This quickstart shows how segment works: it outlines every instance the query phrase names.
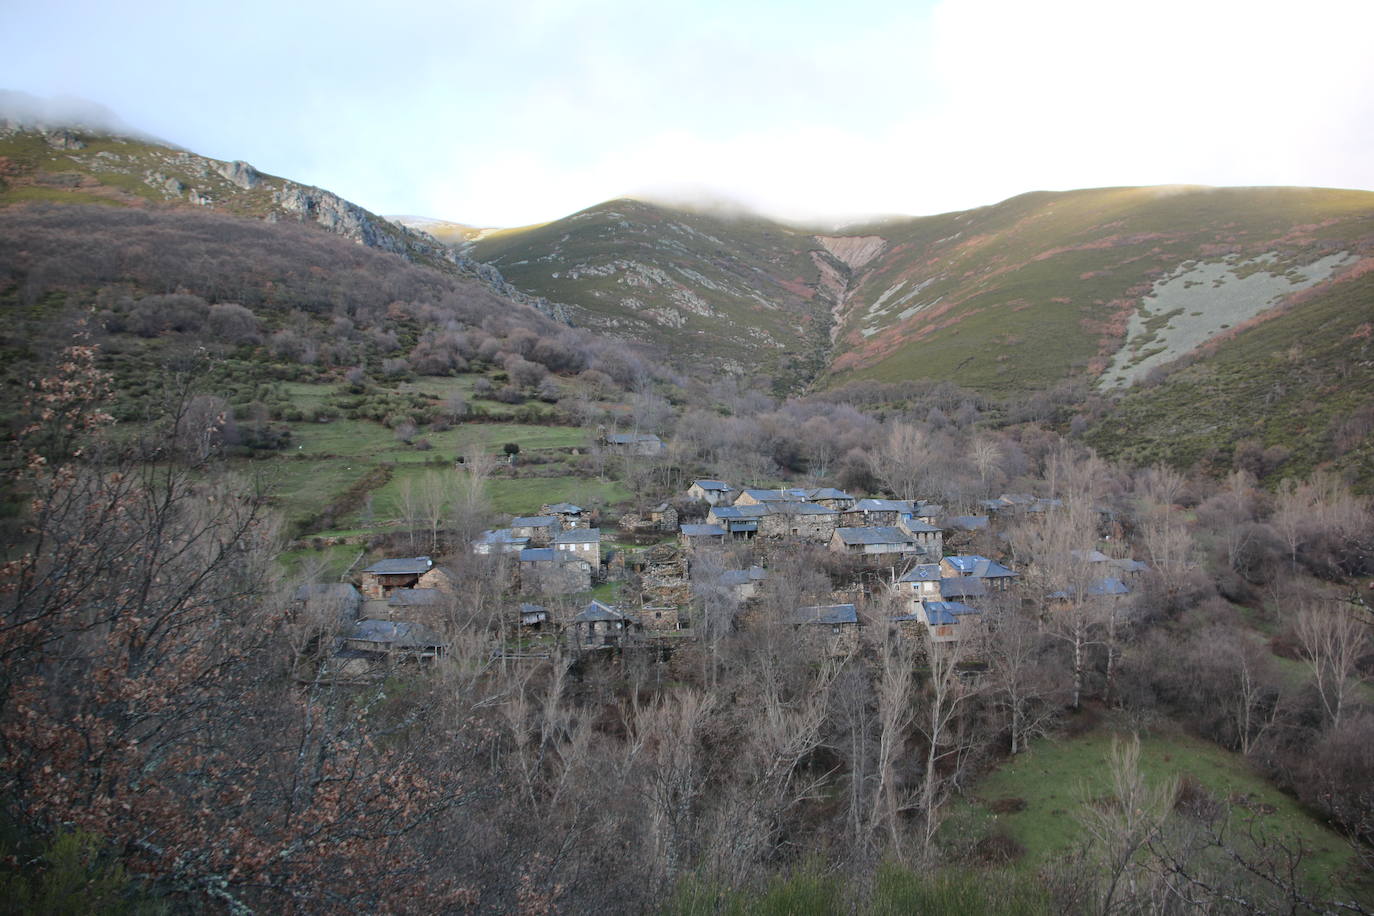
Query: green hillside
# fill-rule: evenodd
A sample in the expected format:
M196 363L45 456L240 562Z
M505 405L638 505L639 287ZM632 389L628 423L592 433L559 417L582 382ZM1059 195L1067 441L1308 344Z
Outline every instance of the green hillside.
M515 287L569 306L573 322L603 333L656 345L684 368L703 367L778 377L784 386L808 380L824 368L831 302L821 285L819 261L829 258L807 232L757 217L722 217L670 209L625 198L596 206L555 222L519 229L485 233L469 246L474 257L496 266Z
M1299 287L1297 271L1338 253L1336 276L1360 270L1359 261L1374 252L1374 193L1313 189L1121 188L1027 195L974 211L867 227L861 231L883 237L887 248L859 276L841 311L830 379L948 378L991 394L1006 395L1051 386L1072 374L1099 380L1112 364L1126 340L1131 317L1157 284L1187 268L1215 265L1231 268L1232 274L1200 280L1180 278L1184 286L1209 286L1190 295L1187 310L1202 313L1225 306L1250 318L1270 304L1265 301L1227 302L1226 284L1260 271ZM1129 358L1145 358L1160 327L1142 327ZM1227 321L1218 320L1212 332L1227 331ZM1101 383L1118 384L1116 373Z

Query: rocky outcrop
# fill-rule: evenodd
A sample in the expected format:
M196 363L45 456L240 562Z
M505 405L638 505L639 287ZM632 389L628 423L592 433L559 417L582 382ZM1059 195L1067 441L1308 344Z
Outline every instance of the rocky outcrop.
M235 185L245 190L251 190L257 187L261 182L262 176L257 170L247 163L242 161L233 161L231 162L217 162L214 167L216 172Z
M833 237L815 236L816 240L833 255L844 263L852 270L858 270L882 253L886 246L886 240L878 236Z

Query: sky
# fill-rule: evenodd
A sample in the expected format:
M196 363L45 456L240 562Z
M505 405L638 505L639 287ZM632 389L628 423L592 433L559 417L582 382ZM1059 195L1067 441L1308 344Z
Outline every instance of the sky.
M244 0L235 4L91 0L2 0L0 87L46 97L74 96L106 106L133 127L218 159L244 159L263 171L326 188L379 213L421 215L481 226L513 226L548 221L614 197L635 196L669 202L737 206L790 220L836 222L884 214L926 215L987 205L1027 191L1142 184L1297 185L1374 189L1374 2L1347 0L1270 3L1263 0L945 0L810 2L587 0L398 0L382 3Z

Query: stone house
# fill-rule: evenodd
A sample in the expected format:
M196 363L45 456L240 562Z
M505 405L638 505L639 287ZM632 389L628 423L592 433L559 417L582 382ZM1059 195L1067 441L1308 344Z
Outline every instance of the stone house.
M927 628L930 640L935 643L957 642L962 636L961 622L964 618L980 616L982 612L976 608L958 602L938 601L927 601L922 604L920 613Z
M679 538L681 545L686 549L695 549L699 547L722 544L727 536L726 530L718 524L683 524L680 529Z
M930 559L937 560L943 555L943 529L911 515L902 515L897 527L909 535L915 543L917 549Z
M734 488L726 482L715 480L702 479L694 481L687 491L687 497L692 500L705 502L711 506L731 504L736 496Z
M552 545L555 550L569 553L586 559L590 562L600 565L600 529L584 527L564 530L554 535Z
M834 488L817 488L805 492L807 501L813 502L841 512L851 508L856 502L854 497L841 490Z
M427 555L409 558L395 558L379 560L361 571L359 589L364 597L372 599L384 599L396 588L415 588L421 577L433 567L433 562Z
M746 488L739 493L735 500L734 505L738 506L761 505L766 503L793 502L802 502L808 499L808 491L800 488L772 489Z
M851 604L800 607L794 612L792 620L793 626L806 641L822 653L832 656L845 656L857 651L859 644L859 621L855 605Z
M408 621L364 619L355 623L337 642L335 651L320 674L323 678L337 682L373 682L382 680L398 667L406 664L424 666L443 656L448 647L437 634L422 625Z
M639 622L627 613L594 599L570 620L568 631L574 648L586 649L621 646L639 627Z
M768 577L767 571L762 567L755 565L743 570L725 570L721 575L720 580L721 584L729 588L736 600L742 603L758 596L762 584Z
M843 513L841 524L851 527L876 526L896 526L904 514L910 514L911 506L907 501L869 498L859 500Z
M758 520L758 535L771 539L796 538L821 543L829 542L837 526L839 515L835 510L814 503L802 502L770 502L763 503L764 514Z
M943 577L939 563L917 564L899 579L897 585L897 594L906 600L911 613L918 613L920 604L926 600L941 600L940 589L940 582Z
M519 517L513 518L509 529L515 537L527 538L531 546L546 546L551 542L555 534L562 530L562 526L557 516L545 515L531 517Z
M912 507L909 513L911 517L931 525L938 525L944 514L944 507L938 504L917 500L912 502Z
M1131 594L1131 589L1118 577L1105 577L1091 582L1083 589L1083 594L1088 598L1096 601L1119 602ZM1046 596L1051 601L1065 603L1069 602L1079 591L1075 585L1067 589L1054 592Z
M529 537L518 536L509 528L484 531L473 543L472 548L473 552L480 555L486 555L508 553L518 553L531 544Z
M569 552L549 548L527 548L520 553L520 587L528 593L552 595L557 594L568 594L586 590L591 587L592 564L584 557Z
M442 565L435 565L418 579L415 588L419 590L436 590L446 595L452 595L456 593L459 585L458 575L451 569Z
M997 590L1006 590L1019 574L997 562L978 555L944 557L940 564L943 576L952 577L972 577L985 579L990 588Z
M667 448L664 442L656 435L649 433L607 433L603 431L598 438L598 445L614 455L657 456Z
M717 525L725 529L732 538L752 538L758 534L760 520L766 511L762 505L752 504L751 505L715 506L708 512L707 523Z
M553 504L548 504L541 507L539 515L542 517L551 516L558 519L563 529L585 528L591 526L587 513L581 507L565 502Z
M518 611L520 627L532 630L540 630L546 627L550 621L550 616L546 606L530 603L520 603Z
M899 556L919 551L916 542L909 534L897 527L878 527L842 527L836 528L829 545L832 551L851 554L868 555L890 555Z

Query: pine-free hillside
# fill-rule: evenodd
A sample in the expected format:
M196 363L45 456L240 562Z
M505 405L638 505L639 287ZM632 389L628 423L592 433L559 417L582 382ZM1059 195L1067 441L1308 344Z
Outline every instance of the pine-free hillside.
M365 246L396 254L415 262L481 282L500 295L542 308L548 307L510 287L494 269L476 263L423 231L387 220L331 192L260 172L247 162L216 160L145 138L122 136L88 128L35 125L0 112L0 207L26 203L82 204L143 209L195 209L272 222L298 222L311 225Z
M854 229L853 233L881 240L882 250L862 267L840 309L830 378L947 378L989 394L1007 395L1048 388L1074 376L1104 390L1116 390L1217 337L1231 335L1286 306L1309 306L1364 272L1374 251L1374 193L1298 188L1179 188L1123 188L1029 194L976 210Z
M771 376L784 391L809 381L824 368L833 295L824 278L844 269L808 232L755 216L725 217L673 209L636 200L622 199L601 204L551 223L519 229L485 232L464 247L476 258L497 267L513 286L567 306L573 322L605 334L652 344L684 369Z

